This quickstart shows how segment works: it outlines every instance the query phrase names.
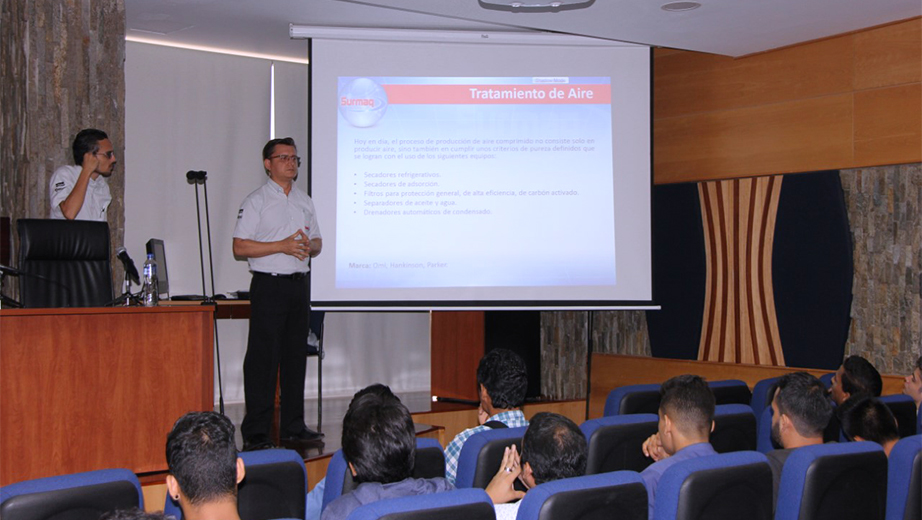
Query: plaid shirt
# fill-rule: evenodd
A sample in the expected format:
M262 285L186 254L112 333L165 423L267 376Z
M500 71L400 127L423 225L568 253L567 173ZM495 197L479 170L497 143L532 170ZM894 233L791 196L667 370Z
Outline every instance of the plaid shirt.
M446 478L454 485L456 480L458 467L458 460L464 443L469 437L478 432L490 430L491 428L487 426L480 425L463 431L456 436L447 447L445 451L446 471ZM528 422L521 410L511 410L491 416L487 421L498 421L504 423L507 427L511 428L527 426Z

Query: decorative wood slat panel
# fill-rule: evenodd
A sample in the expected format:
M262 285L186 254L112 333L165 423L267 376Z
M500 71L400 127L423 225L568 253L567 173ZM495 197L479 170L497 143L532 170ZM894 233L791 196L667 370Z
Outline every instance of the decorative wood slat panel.
M705 244L707 266L705 307L698 356L699 360L758 364L784 365L772 295L771 258L774 224L782 177L760 177L753 179L739 179L698 184L706 239Z

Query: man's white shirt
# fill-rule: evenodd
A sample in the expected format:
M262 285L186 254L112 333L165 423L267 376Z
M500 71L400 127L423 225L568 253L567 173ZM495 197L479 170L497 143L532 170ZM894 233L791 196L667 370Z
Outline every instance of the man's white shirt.
M309 239L321 238L320 230L312 200L302 191L293 186L286 197L282 187L269 178L264 185L251 193L245 198L238 212L237 221L233 236L237 238L252 240L259 242L272 242L287 238L301 229ZM299 260L294 256L282 253L275 253L264 257L248 258L250 271L269 273L286 274L309 271L309 259Z
M77 220L106 221L106 210L112 199L109 187L106 178L100 175L95 180L90 178L82 207L75 218ZM51 202L50 219L61 219L65 218L60 206L74 188L82 168L78 166L66 165L58 168L52 175L49 190L49 198Z

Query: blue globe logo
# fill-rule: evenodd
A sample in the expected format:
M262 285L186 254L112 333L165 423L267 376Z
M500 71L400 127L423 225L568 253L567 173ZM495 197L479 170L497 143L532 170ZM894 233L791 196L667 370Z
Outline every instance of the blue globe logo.
M378 83L368 78L358 78L349 82L340 90L338 98L339 111L352 126L363 128L374 126L385 114L388 103L386 92Z

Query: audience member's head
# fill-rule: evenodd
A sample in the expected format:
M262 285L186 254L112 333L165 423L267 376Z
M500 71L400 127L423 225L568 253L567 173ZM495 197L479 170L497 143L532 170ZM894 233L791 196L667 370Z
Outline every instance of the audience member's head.
M585 436L574 422L559 414L547 412L539 412L531 419L523 437L521 458L522 470L522 479L529 488L547 482L584 475L587 466L588 446Z
M525 364L521 357L509 350L503 349L495 349L486 354L480 361L477 370L477 380L480 392L481 409L489 415L520 407L523 403L526 395L528 382Z
M910 396L918 409L922 403L922 356L920 356L915 363L910 374L904 378L903 394Z
M829 393L836 404L840 405L851 397L859 395L870 397L880 397L882 389L882 379L876 368L868 361L861 356L853 355L846 358L834 375Z
M101 130L90 128L81 130L76 136L72 144L72 152L75 164L82 167L84 157L86 153L96 153L99 149L99 142L108 139L107 134Z
M897 421L888 406L877 398L864 397L850 400L843 406L839 416L843 430L847 438L854 441L872 441L882 445L888 456L894 444L900 439Z
M823 442L823 433L833 414L833 408L826 396L826 388L819 379L805 372L795 372L782 376L776 383L771 404L773 412L771 427L772 440L784 448L789 449Z
M414 468L416 446L415 431L411 415L405 406L391 393L389 388L383 385L374 385L359 391L353 399L343 421L342 445L343 455L350 468L357 483L368 482L389 483L401 481L411 476Z
M669 456L688 445L708 441L712 430L715 411L715 397L705 380L698 375L680 375L665 381L661 387L661 399L658 413L659 417L658 433L664 450Z
M242 460L238 458L234 437L234 427L228 418L216 412L191 412L177 420L167 438L166 457L170 474L166 478L168 492L181 506L185 519L193 520L206 510L214 506L232 506L236 513L237 484L244 478L244 468Z
M174 518L171 516L166 516L162 511L152 512L146 512L138 508L133 508L127 509L118 510L106 513L101 516L99 520L169 520Z

